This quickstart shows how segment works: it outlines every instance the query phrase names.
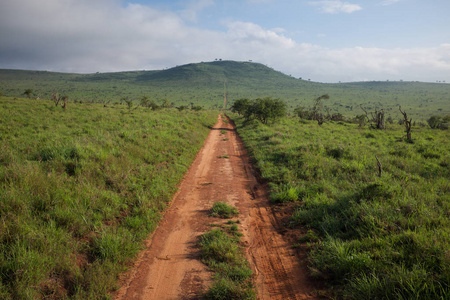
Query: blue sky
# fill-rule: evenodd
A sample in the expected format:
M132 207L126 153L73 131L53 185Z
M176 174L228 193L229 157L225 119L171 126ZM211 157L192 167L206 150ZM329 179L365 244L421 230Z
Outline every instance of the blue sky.
M290 75L325 82L373 80L406 80L436 82L450 80L450 0L348 0L297 0L229 0L130 1L114 0L3 0L0 4L0 68L29 69L84 73L146 69L160 69L193 62L210 61L216 58L259 62Z

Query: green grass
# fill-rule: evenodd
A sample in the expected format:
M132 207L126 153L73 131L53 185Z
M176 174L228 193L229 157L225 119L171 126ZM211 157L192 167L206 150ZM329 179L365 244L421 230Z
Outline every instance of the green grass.
M448 97L450 90L450 84L410 82L370 82L327 84L294 78L258 63L227 61L216 61L194 64L188 64L165 70L90 74L74 74L39 71L0 70L0 93L6 96L21 97L26 89L33 89L33 97L49 99L56 90L62 95L69 95L69 101L120 103L124 97L137 103L144 95L161 105L165 99L178 106L189 106L193 103L208 108L223 107L225 82L229 106L236 100L242 98L256 99L269 96L281 99L287 103L289 112L299 106L307 108L312 107L314 98L327 93L331 98L324 103L331 113L340 113L347 117L352 117L363 112L359 106L363 105L370 112L384 108L387 118L392 117L396 123L400 118L398 114L398 105L402 107L414 121L423 122L432 115L450 115L450 108Z
M238 215L238 210L234 207L223 202L215 202L211 210L211 216L214 216L222 218L230 218L230 217Z
M227 224L220 225L216 224L212 224L213 227L220 227L211 230L200 237L198 245L201 251L202 260L214 273L214 281L212 285L204 295L206 299L243 299L255 299L255 294L251 278L252 274L249 264L246 260L242 249L240 245L240 238L241 234L238 227L239 221L228 220ZM215 202L211 210L211 216L213 216L227 219L232 217L238 215L238 209L223 202Z
M177 185L195 157L217 117L217 112L178 111L174 108L155 111L137 107L130 110L124 106L116 105L105 107L99 104L85 103L70 103L65 111L49 101L21 99L2 97L0 101L0 299L37 299L41 298L62 299L108 299L108 293L116 287L117 276L141 248L142 242L156 226L162 212L172 197Z
M296 206L288 223L292 226L302 226L308 229L308 234L299 237L298 243L307 243L310 247L310 267L312 275L330 284L330 294L343 299L447 299L450 291L450 131L437 130L413 125L412 132L413 143L406 142L404 127L392 124L385 130L358 128L357 124L328 122L321 126L312 121L299 122L299 118L286 118L269 127L254 121L244 122L241 118L233 117L239 132L263 178L269 182L271 201L275 203L294 202ZM379 178L376 157L381 161L383 173Z
M245 258L242 250L239 244L239 237L237 229L237 225L233 224L227 231L219 228L214 229L201 236L199 245L203 262L215 273L213 284L205 294L205 299L255 299L255 295L251 279L252 272Z

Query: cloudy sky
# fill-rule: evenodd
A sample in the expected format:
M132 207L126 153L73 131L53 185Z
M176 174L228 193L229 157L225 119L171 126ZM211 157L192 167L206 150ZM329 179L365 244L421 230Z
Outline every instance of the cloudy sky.
M378 80L450 81L450 0L200 0L0 0L0 68L59 71L84 73L117 71L162 69L192 62L209 61L216 59L259 62L292 76L323 82Z

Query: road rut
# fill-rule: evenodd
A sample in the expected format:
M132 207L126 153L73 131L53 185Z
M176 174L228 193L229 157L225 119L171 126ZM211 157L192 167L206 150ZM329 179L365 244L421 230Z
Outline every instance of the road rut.
M133 267L124 277L122 287L113 294L115 300L142 299L198 299L212 282L212 275L200 261L197 246L198 237L210 229L209 225L219 221L209 216L209 211L215 201L221 201L236 206L239 210L240 227L244 236L242 237L247 257L253 270L258 299L315 299L312 285L308 282L305 263L300 260L284 236L282 227L269 203L267 188L258 182L244 147L231 121L224 121L220 115L218 121L209 134L204 145L179 187L178 191L158 227L146 243L146 249L140 254Z

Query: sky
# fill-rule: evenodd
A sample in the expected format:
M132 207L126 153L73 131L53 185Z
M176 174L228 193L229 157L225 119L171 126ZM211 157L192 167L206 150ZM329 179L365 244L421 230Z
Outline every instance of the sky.
M435 82L450 82L450 0L444 0L210 0L0 0L0 68L85 73L142 70L158 70L185 64L218 59L259 62L288 75L319 82L340 82L378 80L397 80Z

